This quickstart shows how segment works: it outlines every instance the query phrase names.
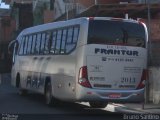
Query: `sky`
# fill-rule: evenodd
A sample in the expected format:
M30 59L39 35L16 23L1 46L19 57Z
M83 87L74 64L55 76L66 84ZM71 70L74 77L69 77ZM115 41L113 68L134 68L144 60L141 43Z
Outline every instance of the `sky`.
M9 9L11 7L3 2L1 1L3 0L0 0L0 8L5 9Z

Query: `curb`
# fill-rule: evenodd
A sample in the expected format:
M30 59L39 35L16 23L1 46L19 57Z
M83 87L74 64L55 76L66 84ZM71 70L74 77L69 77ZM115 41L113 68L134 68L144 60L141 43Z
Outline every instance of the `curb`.
M144 110L133 108L120 104L115 104L113 103L112 105L117 107L118 112L119 110L123 112L123 110L133 111L134 112L137 114L141 114L146 113L146 114L150 114L152 113ZM130 111L129 113L131 113ZM128 111L126 111L126 112L127 112Z
M115 103L111 104L114 106L121 107L121 109L130 110L137 112L140 112L147 114L160 114L160 112L155 112L148 110L147 111L144 107L144 109L138 108L132 108L124 105L118 104L113 104ZM153 109L151 110L155 110L157 109ZM157 110L160 111L160 109ZM138 113L140 114L142 113Z

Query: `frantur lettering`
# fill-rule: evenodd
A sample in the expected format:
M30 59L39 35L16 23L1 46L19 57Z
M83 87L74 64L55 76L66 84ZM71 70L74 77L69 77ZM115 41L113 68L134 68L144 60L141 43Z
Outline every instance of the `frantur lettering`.
M134 56L138 56L138 51L126 50L119 50L109 49L105 49L95 48L95 53L98 54L98 53L112 55L125 55Z

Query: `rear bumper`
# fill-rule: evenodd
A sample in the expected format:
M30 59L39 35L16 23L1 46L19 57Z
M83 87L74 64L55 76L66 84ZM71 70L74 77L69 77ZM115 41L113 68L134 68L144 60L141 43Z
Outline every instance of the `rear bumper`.
M83 101L87 102L92 101L99 101L108 102L125 103L139 103L144 101L144 87L143 89L135 90L102 90L86 88L81 86L79 86L79 88L77 92L77 96L76 94L77 101ZM110 97L111 94L118 94L122 97Z

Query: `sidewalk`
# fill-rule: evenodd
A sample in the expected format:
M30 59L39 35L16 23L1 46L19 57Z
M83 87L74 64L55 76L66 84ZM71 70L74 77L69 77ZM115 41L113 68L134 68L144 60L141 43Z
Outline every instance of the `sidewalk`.
M124 109L129 110L130 110L134 111L138 113L145 113L156 114L160 114L160 104L144 104L144 108L143 110L143 105L141 104L134 104L136 103L128 104L113 104L115 103L111 104L115 106L119 108L117 109L119 109L123 110L121 109L126 110Z

